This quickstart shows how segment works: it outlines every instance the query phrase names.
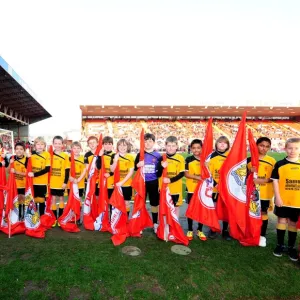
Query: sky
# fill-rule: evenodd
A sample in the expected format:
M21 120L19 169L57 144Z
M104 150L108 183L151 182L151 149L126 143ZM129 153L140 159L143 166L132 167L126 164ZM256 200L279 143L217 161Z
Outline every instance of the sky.
M14 1L0 0L0 54L32 89L44 107L52 114L52 118L30 126L30 136L62 134L67 131L80 129L81 122L79 105L117 105L128 104L179 105L266 104L295 106L300 104L299 84L300 80L300 0L275 1L209 0L134 1L130 0L88 0Z

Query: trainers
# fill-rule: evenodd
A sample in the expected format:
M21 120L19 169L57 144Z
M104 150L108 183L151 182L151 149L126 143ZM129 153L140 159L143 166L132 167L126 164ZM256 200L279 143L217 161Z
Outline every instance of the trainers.
M188 231L186 235L189 241L193 240L193 231Z
M197 230L197 236L198 236L200 240L204 241L208 240L207 239L206 235L202 232L203 231Z
M282 253L284 249L283 245L277 245L273 252L273 255L277 257L282 257Z
M291 247L289 247L288 251L288 255L290 259L291 260L296 262L297 260L298 262L298 254L296 249Z
M217 238L217 232L215 232L211 230L210 229L208 236L208 238L213 239Z
M153 228L155 235L157 232L157 230L159 225L156 223L155 222Z
M227 241L231 241L232 239L228 231L229 230L226 230L222 232L222 237Z
M55 220L55 221L52 226L52 227L56 227L57 225L57 220Z
M261 247L266 247L266 238L264 236L260 236L259 245Z

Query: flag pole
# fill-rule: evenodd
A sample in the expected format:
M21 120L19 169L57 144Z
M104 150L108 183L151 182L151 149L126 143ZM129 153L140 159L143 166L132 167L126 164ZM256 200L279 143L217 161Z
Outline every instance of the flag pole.
M9 220L8 224L9 232L9 238L11 238L11 210L10 208L9 215Z

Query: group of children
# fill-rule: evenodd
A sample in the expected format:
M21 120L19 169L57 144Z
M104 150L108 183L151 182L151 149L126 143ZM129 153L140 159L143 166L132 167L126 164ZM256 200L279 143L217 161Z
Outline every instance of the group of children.
M164 162L161 154L154 150L155 136L148 132L144 135L145 145L145 153L144 160L140 162L140 153L134 158L130 151L130 143L125 139L120 139L115 147L117 151L113 153L113 139L107 135L102 141L103 146L95 164L98 170L102 167L100 156L104 156L105 176L107 180L108 197L110 198L115 185L122 188L128 214L129 214L133 191L131 185L134 172L139 168L144 167L146 196L150 201L153 224L155 233L158 227L159 193L160 181L167 183L175 208L176 213L179 217L179 209L183 202L182 177L186 176L186 203L190 203L201 176L200 157L202 149L202 141L198 139L193 140L190 147L192 154L184 160L183 156L177 153L178 144L177 137L169 136L166 140L166 158ZM255 183L259 191L262 211L261 246L266 246L266 234L268 223L268 211L272 209L274 193L275 195L275 206L274 213L278 217L277 230L277 245L273 253L276 257L281 257L284 250L284 238L286 229L288 225L288 254L291 260L298 261L298 254L295 247L297 234L296 223L300 214L300 138L294 138L287 140L285 149L287 157L277 162L267 154L271 147L271 140L266 137L261 137L256 142L259 154L259 169L255 170L251 165L251 161L249 157L247 163L248 172L257 172ZM70 182L78 183L80 197L83 197L88 168L93 160L98 144L98 139L94 136L89 137L87 143L90 149L85 155L81 155L82 150L80 142L74 142L71 147L74 153L76 174L74 178L70 176L70 156L63 151L63 138L56 135L53 139L53 158L46 150L46 144L43 138L39 137L35 139L34 144L35 151L31 154L32 170L28 175L33 178L33 185L35 201L38 205L40 215L44 215L45 207L45 201L48 185L48 175L51 167L50 182L49 186L52 197L52 209L56 217L61 216L64 208L64 194ZM24 199L26 180L26 171L28 160L25 154L25 145L18 142L15 146L15 154L11 159L11 171L15 176L19 197L20 219L24 219ZM216 141L214 150L207 165L214 182L212 198L216 205L218 199L218 185L220 174L220 170L230 150L230 144L227 137L221 136ZM222 231L222 236L227 242L231 240L227 222L223 222ZM203 231L203 224L198 223L197 235L200 240L206 241L207 237ZM187 236L189 240L193 240L193 220L188 219L188 229ZM119 161L120 178L119 182L114 182L114 172ZM99 179L96 183L95 196L99 198ZM216 233L210 230L207 236L212 239L216 237ZM2 159L1 166L8 167L9 162ZM167 176L162 178L163 168L167 168ZM59 208L57 216L57 197L59 201ZM59 225L56 220L54 226Z

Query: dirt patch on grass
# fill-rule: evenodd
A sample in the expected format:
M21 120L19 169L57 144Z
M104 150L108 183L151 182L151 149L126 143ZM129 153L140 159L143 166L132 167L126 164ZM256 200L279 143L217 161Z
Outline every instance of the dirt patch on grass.
M71 288L69 294L69 298L67 299L71 300L75 299L82 300L90 299L90 295L87 293L81 291L80 288L76 287L72 287L74 288Z
M26 253L21 256L21 260L28 260L32 258L33 257L32 254L28 253Z
M153 279L153 278L146 276L145 277L141 277L141 282L136 283L131 285L127 285L127 293L132 293L136 290L141 290L146 291L152 294L154 294L160 296L165 296L166 292L164 288L159 284L157 279Z
M196 289L198 288L198 285L194 282L193 277L194 276L190 276L190 277L184 280L189 286L191 286Z
M0 255L0 265L2 265L2 266L10 264L13 260L14 261L15 260L11 258L7 258L2 255Z
M33 281L25 281L24 286L23 292L22 295L25 298L27 298L32 291L39 291L44 293L46 291L48 284L46 281L35 282Z

